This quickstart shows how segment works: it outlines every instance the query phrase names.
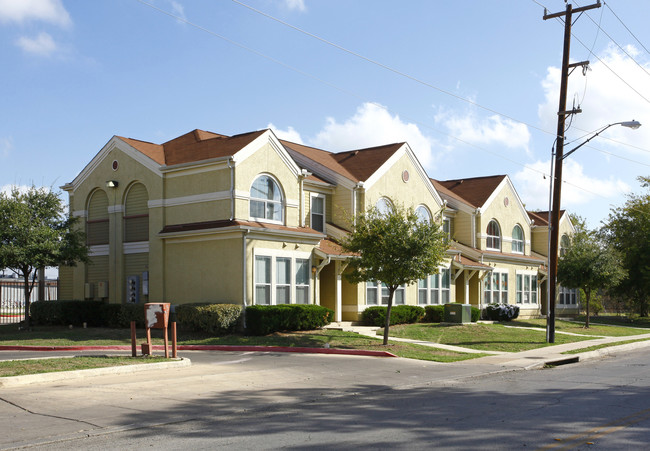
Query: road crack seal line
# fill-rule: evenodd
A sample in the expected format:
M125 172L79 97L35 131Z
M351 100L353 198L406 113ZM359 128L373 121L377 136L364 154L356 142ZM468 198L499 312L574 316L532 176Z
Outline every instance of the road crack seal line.
M35 412L21 406L17 404L6 399L0 397L0 401L4 402L32 415L47 417L59 419L69 421L86 424L95 428L103 428L102 426L78 419L65 417L43 413Z

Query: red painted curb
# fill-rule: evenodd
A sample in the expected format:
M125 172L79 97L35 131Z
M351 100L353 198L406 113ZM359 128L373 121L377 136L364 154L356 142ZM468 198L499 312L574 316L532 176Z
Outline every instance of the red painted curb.
M398 357L395 355L386 351L356 350L348 349L324 348L288 347L260 346L220 345L178 345L177 350L229 351L252 352L283 352L306 353L347 355L369 356L374 357ZM131 346L122 345L108 346L4 346L0 345L0 351L61 351L116 350L132 350ZM154 345L153 350L164 350L164 345Z

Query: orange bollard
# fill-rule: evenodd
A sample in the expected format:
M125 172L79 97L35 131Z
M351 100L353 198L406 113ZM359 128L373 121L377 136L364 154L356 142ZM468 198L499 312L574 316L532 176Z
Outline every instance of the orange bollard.
M136 325L135 321L130 322L131 332L131 337L132 353L132 357L136 357L137 355L136 334Z
M177 358L177 339L176 326L176 322L172 322L171 326L172 330L172 358Z

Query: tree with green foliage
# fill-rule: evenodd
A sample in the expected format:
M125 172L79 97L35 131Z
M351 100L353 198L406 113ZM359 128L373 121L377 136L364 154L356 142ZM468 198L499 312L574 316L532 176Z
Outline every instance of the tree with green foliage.
M621 207L613 208L603 229L604 234L608 242L621 253L623 267L627 270L628 276L616 289L617 294L628 299L636 312L641 316L648 316L650 305L648 301L650 290L650 195L647 191L643 194L630 194L625 204ZM650 177L638 177L643 188L650 188Z
M578 288L584 290L586 301L586 316L585 327L589 329L590 317L590 307L592 296L597 290L616 286L626 276L626 272L622 267L621 258L618 252L600 239L596 232L588 230L583 220L573 217L573 221L576 226L575 232L572 236L569 246L560 258L558 262L557 280L563 286L569 288Z
M75 219L64 214L64 206L58 195L45 188L32 187L24 192L13 186L10 193L0 193L0 268L8 268L22 278L24 283L25 311L25 327L29 329L30 296L34 286L38 269L61 265L74 265L79 261L88 261L88 252L83 233L74 227Z
M372 208L356 217L353 231L340 243L345 250L356 255L350 259L346 278L352 283L356 283L374 281L385 284L389 292L386 315L383 344L388 345L390 316L395 291L402 285L411 284L438 272L438 268L445 257L449 242L447 234L443 231L440 223L423 221L412 208L397 207L382 213L377 208Z

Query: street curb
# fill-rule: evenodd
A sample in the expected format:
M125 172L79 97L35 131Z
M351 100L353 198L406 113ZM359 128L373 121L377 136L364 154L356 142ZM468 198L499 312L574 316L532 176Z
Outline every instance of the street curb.
M358 350L350 349L324 348L290 347L268 346L217 345L180 345L176 348L180 351L219 351L242 352L273 352L326 354L349 355L376 357L398 357L387 351ZM89 351L118 350L131 351L131 346L0 346L0 351L39 351L43 352L56 351ZM164 345L154 345L152 350L164 350Z
M54 382L73 378L78 379L82 378L109 375L120 375L148 371L187 367L191 365L191 360L186 358L157 363L138 364L122 366L79 370L56 372L33 374L29 375L6 377L0 377L0 388L11 387L40 383Z

